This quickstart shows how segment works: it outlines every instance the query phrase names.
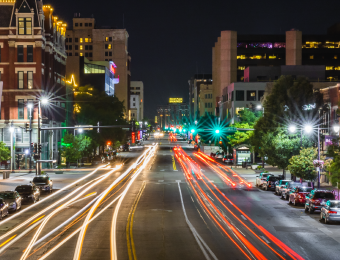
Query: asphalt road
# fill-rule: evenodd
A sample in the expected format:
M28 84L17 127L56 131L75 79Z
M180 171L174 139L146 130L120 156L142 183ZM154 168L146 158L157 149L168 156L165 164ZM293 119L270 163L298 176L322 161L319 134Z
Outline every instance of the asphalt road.
M170 142L166 136L160 139L152 139L144 144L160 143L153 157L144 157L136 168L128 168L137 162L137 158L151 148L146 148L121 155L125 163L123 167L114 171L109 167L92 173L93 169L59 175L51 175L56 189L52 195L46 194L43 200L35 205L27 205L19 212L11 215L0 222L0 259L20 259L45 219L55 210L61 207L46 224L37 240L48 235L30 249L27 259L38 259L48 255L47 259L73 259L79 233L72 237L73 232L82 227L89 210L93 204L74 218L74 216L115 182L118 183L107 194L96 209L94 216L103 210L88 226L82 244L81 259L214 259L338 259L340 254L340 224L327 225L319 221L319 214L307 215L302 206L292 206L269 191L267 192L248 186L249 182L236 172L218 162L209 160L193 151L193 147L182 141ZM32 176L27 175L0 182L0 190L9 189L21 182L28 181ZM90 188L71 205L61 206L94 183L100 182ZM58 191L85 176L89 177L58 193ZM71 220L52 234L48 234L71 217ZM58 201L78 189L76 193L64 201ZM110 229L115 225L114 240ZM180 150L173 150L178 145L185 148ZM118 197L121 193L125 197L120 201ZM112 240L117 241L112 248ZM52 208L45 209L56 202ZM118 212L117 219L113 216Z

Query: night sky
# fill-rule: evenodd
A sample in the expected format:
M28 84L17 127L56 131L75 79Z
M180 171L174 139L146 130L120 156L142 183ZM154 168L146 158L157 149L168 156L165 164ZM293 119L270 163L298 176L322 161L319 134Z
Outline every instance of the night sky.
M188 81L195 73L211 73L212 61L212 48L221 30L236 30L240 34L282 34L286 31L295 28L306 34L325 34L328 27L335 23L340 22L339 10L340 0L316 1L295 0L277 1L251 1L247 0L229 1L206 1L198 0L194 1L136 0L107 1L103 0L92 1L84 0L49 0L42 3L53 5L57 16L71 25L74 13L80 13L82 17L89 17L93 14L97 24L102 25L111 25L121 28L125 27L129 34L128 48L132 58L131 65L132 80L143 80L145 90L145 116L154 119L157 105L166 104L169 97L183 97L186 102L188 98Z

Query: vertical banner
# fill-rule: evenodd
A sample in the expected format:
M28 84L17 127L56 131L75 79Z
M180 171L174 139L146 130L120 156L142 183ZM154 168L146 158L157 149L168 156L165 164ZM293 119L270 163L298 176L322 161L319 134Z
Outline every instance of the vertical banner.
M2 96L3 87L3 83L4 82L0 81L0 119L1 117L1 110Z

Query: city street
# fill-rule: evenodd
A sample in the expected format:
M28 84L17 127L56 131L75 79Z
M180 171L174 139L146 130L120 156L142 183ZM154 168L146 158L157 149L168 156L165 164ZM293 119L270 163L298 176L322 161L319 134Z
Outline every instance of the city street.
M235 171L215 160L196 152L185 141L169 142L166 136L161 139L148 141L144 144L158 143L155 156L147 157L154 147L146 147L142 150L123 153L119 156L127 162L120 168L103 165L101 169L50 175L54 183L55 189L52 194L42 194L41 201L33 205L24 205L21 210L4 218L0 225L0 259L72 259L80 247L81 259L223 259L321 259L336 259L340 251L338 245L340 241L339 224L326 225L319 221L319 214L307 215L302 206L291 206L270 191L263 191L254 187L253 178L240 175ZM27 182L32 176L27 175L0 182L1 189L12 189L16 185ZM79 231L89 215L93 209L94 222L89 225L79 241ZM143 163L135 168L131 167L143 153ZM196 170L194 175L189 169L188 164ZM122 201L118 201L121 194L126 194ZM331 248L326 257L323 252ZM110 229L115 225L115 233ZM188 148L179 149L181 145ZM139 174L138 169L143 169Z

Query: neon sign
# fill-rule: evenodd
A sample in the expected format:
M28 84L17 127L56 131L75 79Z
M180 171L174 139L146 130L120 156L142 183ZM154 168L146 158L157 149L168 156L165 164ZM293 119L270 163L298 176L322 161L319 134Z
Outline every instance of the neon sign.
M114 64L116 63L110 62L110 71L114 74L115 74L117 66Z
M74 78L74 73L73 75L72 73L71 78L69 81L66 81L67 83L72 84L73 82L73 86L76 87L77 87L77 85Z
M169 98L169 103L183 103L183 98Z

